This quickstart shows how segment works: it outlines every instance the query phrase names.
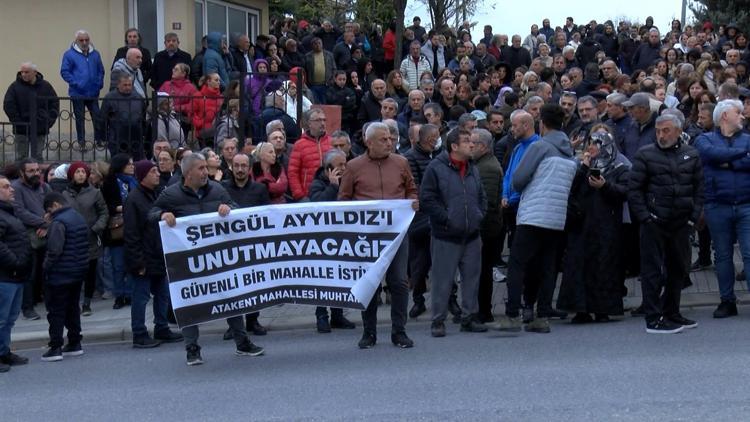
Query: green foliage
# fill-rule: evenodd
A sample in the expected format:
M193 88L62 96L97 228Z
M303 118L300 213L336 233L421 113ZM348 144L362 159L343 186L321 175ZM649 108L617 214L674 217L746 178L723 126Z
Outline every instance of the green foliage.
M740 30L747 34L750 29L750 1L744 0L698 0L693 2L689 6L696 18L696 21L700 23L709 20L714 24L714 28L718 29L718 26L722 24L733 24Z

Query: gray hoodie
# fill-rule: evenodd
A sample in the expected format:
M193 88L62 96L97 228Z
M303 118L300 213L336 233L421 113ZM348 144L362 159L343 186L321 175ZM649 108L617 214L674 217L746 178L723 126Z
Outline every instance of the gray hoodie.
M528 147L512 178L513 189L522 192L518 211L517 220L517 225L529 225L560 231L564 229L567 213L568 198L578 164L574 158L569 139L564 132L554 130L549 132L539 141L535 142Z

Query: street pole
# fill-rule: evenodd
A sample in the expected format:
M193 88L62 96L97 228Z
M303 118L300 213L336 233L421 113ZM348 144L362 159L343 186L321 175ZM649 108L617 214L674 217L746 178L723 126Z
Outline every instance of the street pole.
M681 23L683 28L687 25L686 18L687 0L682 0L681 17Z

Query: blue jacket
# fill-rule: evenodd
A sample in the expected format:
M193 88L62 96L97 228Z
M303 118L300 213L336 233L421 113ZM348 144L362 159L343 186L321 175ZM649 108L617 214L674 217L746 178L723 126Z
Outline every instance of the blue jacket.
M655 121L658 114L652 113L650 120L642 128L637 121L633 120L629 127L622 132L624 137L621 140L621 144L618 144L619 151L625 155L628 159L632 161L637 151L641 148L647 145L653 145L656 141Z
M229 81L228 71L223 56L223 52L221 46L222 34L218 32L212 32L207 35L207 48L203 57L203 75L207 75L210 73L216 73L220 76L222 90L226 87Z
M514 173L522 159L525 152L531 144L541 139L536 133L527 139L518 141L514 149L508 165L508 167L503 179L502 196L503 199L507 199L510 205L514 206L519 204L522 192L513 190L512 185L512 178Z
M67 206L56 211L52 215L52 221L47 233L47 250L43 265L44 270L47 276L47 282L51 285L63 285L82 281L88 268L89 260L89 240L88 235L89 229L83 217L75 210Z
M63 55L60 73L61 77L68 83L69 87L68 93L70 97L98 97L103 85L104 69L100 55L93 45L90 45L89 53L85 56L77 44L73 43L69 49Z
M432 236L438 239L455 242L474 239L479 235L481 224L487 210L487 200L478 169L471 162L467 162L467 167L464 177L460 176L458 169L451 163L448 152L445 151L430 162L426 169L421 181L419 198L422 205L419 209L424 209L429 216Z
M703 165L705 197L706 203L735 204L741 204L750 203L750 134L739 131L729 138L724 136L717 130L699 135L696 140L694 146L698 150Z

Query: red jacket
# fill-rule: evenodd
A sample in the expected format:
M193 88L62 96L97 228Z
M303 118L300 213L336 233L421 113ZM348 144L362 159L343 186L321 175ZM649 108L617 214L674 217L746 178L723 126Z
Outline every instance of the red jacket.
M191 106L192 98L198 91L189 79L181 79L179 80L171 80L164 82L157 92L167 93L172 99L173 107L174 111L189 115L191 111Z
M396 43L396 36L394 32L390 30L387 30L384 35L383 40L384 57L388 62L388 60L393 61L395 57Z
M286 202L285 194L288 186L288 179L282 166L281 172L278 178L274 178L272 174L266 173L260 176L253 176L254 181L266 185L268 190L271 204L282 204Z
M313 181L317 169L322 166L323 162L324 154L331 149L330 135L326 134L317 141L305 132L294 145L289 159L288 170L288 174L289 184L293 198L298 200L307 196L309 188Z
M215 117L219 112L223 102L223 98L218 88L212 89L205 84L201 89L193 95L192 112L192 122L196 134L199 134L202 129L212 127Z

